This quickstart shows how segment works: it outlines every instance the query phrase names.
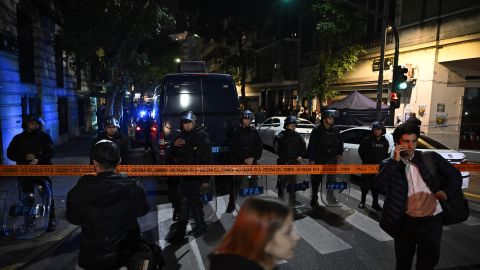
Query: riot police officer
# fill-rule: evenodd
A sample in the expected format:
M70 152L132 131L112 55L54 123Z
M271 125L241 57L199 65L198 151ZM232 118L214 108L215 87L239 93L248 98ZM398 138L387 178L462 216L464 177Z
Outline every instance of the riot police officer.
M233 164L241 164L250 165L257 164L257 162L260 158L262 154L263 145L260 137L256 129L250 125L254 117L253 113L249 110L244 110L241 115L241 120L240 118L241 125L233 131L233 134L230 143ZM238 184L238 178L234 178L234 183L230 183L230 191L229 202L226 211L227 213L231 213L235 208L235 198L236 200L235 188Z
M307 149L310 164L324 164L341 162L343 151L343 140L338 129L334 125L334 118L337 114L337 110L325 110L322 114L322 119L320 124L312 130L309 141L308 150ZM312 178L312 196L310 204L313 207L319 207L318 198L318 191L320 183L322 179L322 175L314 175ZM335 198L333 195L333 191L327 191L327 200L334 202ZM332 180L327 178L327 182Z
M51 159L54 153L54 145L50 135L42 131L44 124L43 120L39 117L35 115L28 115L24 117L22 124L23 132L14 136L7 149L7 156L10 160L15 161L17 165L25 165L29 164L48 165L52 164ZM33 193L33 183L37 180L45 180L52 186L51 178L45 176L40 178L34 177L19 177L18 180L21 187L26 194ZM50 215L50 219L48 229L50 231L54 230L56 225L55 212L55 203L52 197Z
M280 132L277 138L278 146L278 154L279 158L277 160L277 165L283 165L287 163L292 160L300 159L306 155L306 145L305 141L299 133L295 131L297 123L297 120L295 116L287 116L284 122L284 130ZM278 194L280 198L284 198L283 197L285 189L287 183L283 183L281 177L277 183ZM293 191L288 199L290 199L289 203L293 206L295 198L295 191Z
M386 130L384 124L380 122L373 122L371 129L372 131L370 135L362 140L359 147L358 152L362 161L362 164L379 164L385 159L389 157L389 145L388 141L385 137ZM378 202L378 192L373 186L374 174L366 174L362 176L361 189L361 200L358 206L361 209L365 208L365 204L367 193L371 189L373 201L372 208L380 212L382 209Z
M93 153L94 145L98 142L102 140L109 140L115 142L120 149L121 159L121 164L128 164L128 138L119 131L120 125L118 120L113 116L106 116L103 120L103 125L104 131L99 134L94 140L91 147L90 152L90 164L94 165L93 164Z
M188 111L181 114L181 134L174 140L172 152L172 158L174 163L178 165L208 165L212 163L212 158L210 141L206 133L199 128L195 127L196 117L192 111ZM191 230L188 234L198 237L206 233L207 226L204 220L203 208L200 196L200 191L202 187L208 186L210 177L200 176L184 176L180 178L181 184L181 197L179 219L174 233L166 240L172 243L181 242L185 237L186 228L191 215L196 224L195 228Z

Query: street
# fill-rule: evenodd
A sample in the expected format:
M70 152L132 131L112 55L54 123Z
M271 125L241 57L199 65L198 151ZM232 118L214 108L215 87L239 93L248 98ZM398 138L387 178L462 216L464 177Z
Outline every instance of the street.
M313 210L308 206L300 210L308 216L295 221L295 229L301 238L298 243L294 258L279 265L279 270L294 269L393 269L395 261L392 238L379 228L376 213L369 209L371 205L371 197L367 197L367 207L362 210L357 208L360 196L358 186L352 185L349 199L343 207L323 207ZM162 248L167 264L164 269L209 269L209 255L223 235L233 224L236 215L225 213L228 197L220 195L217 199L217 211L209 221L207 234L197 239L190 237L189 242L181 246L170 245L164 240L173 223L171 205L167 202L166 183L153 177L142 178L151 210L146 216L139 218L142 232L150 239L156 241ZM54 181L54 193L58 204L57 215L61 225L58 232L49 233L44 236L51 245L49 249L43 249L37 240L21 241L2 238L0 244L0 269L14 269L20 260L25 264L23 269L52 269L52 264L57 269L74 269L78 252L81 229L67 223L64 216L65 196L76 181L76 177L56 177ZM478 248L480 244L480 206L471 202L471 216L465 223L444 227L440 262L437 269L480 269L480 254ZM80 143L88 144L88 136L79 141L64 144L56 157L56 163L72 164L86 157L82 147L74 148ZM143 147L132 149L130 153L134 163L149 162L148 158L144 160ZM264 149L260 164L274 164L277 157L269 150ZM267 188L266 195L276 196L275 184L276 176L267 177ZM24 253L28 251L35 253L35 249L42 252L27 260ZM6 252L6 249L19 251L20 253ZM478 176L470 181L479 182ZM18 256L11 258L7 256Z

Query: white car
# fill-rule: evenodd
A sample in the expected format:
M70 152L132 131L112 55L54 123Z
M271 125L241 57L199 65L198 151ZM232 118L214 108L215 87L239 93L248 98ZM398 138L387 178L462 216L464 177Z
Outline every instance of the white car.
M274 151L278 153L277 135L283 130L284 122L286 118L285 116L274 116L269 118L262 123L257 126L257 130L262 140L262 143L267 146L273 147ZM297 118L296 132L300 133L308 146L308 142L310 137L310 134L315 125L309 121L301 118Z
M344 142L343 164L361 164L361 160L358 153L359 144L363 139L371 133L370 127L356 127L341 131ZM451 163L454 164L466 163L467 161L465 154L448 148L448 147L432 138L420 133L417 144L417 150L424 151L433 151L439 154ZM388 128L385 136L389 143L391 156L393 154L394 144L392 135L394 128ZM461 172L463 179L462 188L467 188L468 186L470 174L469 172Z

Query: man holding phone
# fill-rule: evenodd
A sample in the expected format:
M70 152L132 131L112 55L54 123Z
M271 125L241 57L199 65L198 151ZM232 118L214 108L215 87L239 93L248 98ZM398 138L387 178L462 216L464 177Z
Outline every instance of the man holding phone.
M413 257L417 253L416 269L433 269L439 260L442 229L443 223L441 214L442 210L439 200L445 200L462 185L462 177L459 171L439 154L433 152L431 156L436 167L436 178L433 177L425 163L421 151L416 150L417 140L420 134L420 129L418 125L411 123L405 123L398 126L393 133L393 137L395 145L393 158L386 159L382 163L379 174L375 177L375 184L380 193L386 194L384 204L382 216L380 222L380 227L394 238L396 262L396 269L411 269Z

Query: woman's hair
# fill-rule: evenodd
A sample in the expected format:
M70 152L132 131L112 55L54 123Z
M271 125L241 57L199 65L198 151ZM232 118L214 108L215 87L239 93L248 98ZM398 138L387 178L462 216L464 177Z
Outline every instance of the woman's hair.
M264 251L266 246L273 237L276 231L281 228L288 216L292 214L292 209L286 204L278 199L266 197L253 197L246 200L240 211L232 228L223 238L219 245L214 252L214 254L236 254L258 263L270 265L274 259Z

